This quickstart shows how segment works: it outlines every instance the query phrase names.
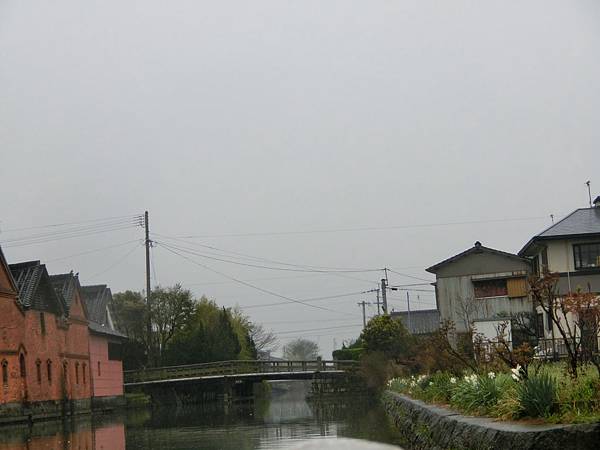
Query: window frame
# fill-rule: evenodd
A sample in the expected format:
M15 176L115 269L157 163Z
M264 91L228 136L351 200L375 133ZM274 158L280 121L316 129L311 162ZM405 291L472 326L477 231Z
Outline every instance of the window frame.
M600 270L600 265L592 266L593 267L587 266L582 266L580 265L582 261L581 248L587 246L593 246L597 248L597 253L596 258L600 258L600 242L582 242L580 243L572 244L574 266L575 270Z
M8 387L9 383L8 360L4 359L3 359L0 364L1 365L2 377L2 383L4 387Z

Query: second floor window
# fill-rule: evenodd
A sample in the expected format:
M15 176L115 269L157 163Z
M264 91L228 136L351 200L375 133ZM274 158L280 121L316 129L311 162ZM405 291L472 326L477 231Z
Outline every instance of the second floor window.
M595 268L600 268L600 243L591 243L589 244L577 244L573 246L575 266L576 270L582 269Z
M497 297L502 296L508 296L507 283L507 279L492 279L490 280L473 280L475 298Z

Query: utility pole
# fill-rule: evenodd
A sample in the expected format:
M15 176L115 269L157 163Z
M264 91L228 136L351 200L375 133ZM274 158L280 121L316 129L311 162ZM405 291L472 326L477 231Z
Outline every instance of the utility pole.
M381 315L381 311L380 304L381 306L380 297L380 291L379 287L376 291L376 296L377 302L376 300L377 308L377 314L378 316Z
M407 318L408 330L412 335L411 323L411 319L410 300L410 295L408 289L406 293L407 297Z
M386 314L388 313L387 296L386 297L387 286L387 282L386 278L382 278L381 281L381 289L383 305L383 313Z
M146 294L147 322L146 326L147 330L147 350L149 362L152 361L153 355L151 355L151 337L152 333L151 312L151 292L150 269L150 253L151 241L149 237L149 226L148 211L145 211L144 217L145 235L146 279Z
M358 302L358 305L363 307L362 308L363 324L363 329L366 328L366 312L365 308L368 303L369 305L371 304L363 300L362 302Z

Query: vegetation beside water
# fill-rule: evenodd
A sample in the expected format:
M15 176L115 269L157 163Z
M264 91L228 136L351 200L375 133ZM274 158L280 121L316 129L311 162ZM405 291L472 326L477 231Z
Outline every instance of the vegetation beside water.
M429 403L447 405L466 414L489 416L504 420L525 419L540 419L553 423L576 423L600 421L600 382L594 367L583 368L579 377L575 379L569 376L568 369L564 363L557 363L530 367L527 377L519 370L503 373L490 372L486 374L466 373L461 376L448 372L439 371L429 375L424 375L396 378L389 381L389 389Z

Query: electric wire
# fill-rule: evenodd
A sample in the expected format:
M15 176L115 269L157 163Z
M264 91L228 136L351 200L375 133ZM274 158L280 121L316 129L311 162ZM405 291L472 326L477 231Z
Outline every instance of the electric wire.
M24 231L36 229L51 228L64 226L75 225L80 225L88 223L108 221L119 219L142 218L142 215L128 215L126 216L118 216L103 218L86 220L82 221L72 222L68 222L52 224L42 225L27 227L8 229L0 231L2 233L7 233Z
M105 269L89 277L90 280L95 278L113 269L125 261L133 252L139 248L140 248L138 244L136 243L133 248L132 248L125 254L115 262Z
M346 313L342 311L335 310L321 306L315 305L280 294L277 293L238 279L196 261L186 256L179 253L163 243L159 243L159 245L168 251L200 267L243 285L267 294L287 300L290 302L300 304L317 309L351 316L355 316L354 314Z
M78 253L57 258L44 261L47 263L59 261L93 253L114 248L121 247L128 244L135 242L139 242L141 240L135 239L129 240L121 243L103 247L90 250Z
M489 219L466 221L462 221L435 223L416 224L412 225L406 224L401 225L385 226L363 227L328 229L302 230L261 232L247 233L210 234L198 235L185 235L177 236L178 238L193 239L235 237L283 236L288 235L299 235L325 233L330 233L372 231L380 231L402 229L427 228L476 224L497 223L527 221L540 220L546 220L548 216L531 216L533 217L510 218Z
M192 249L161 241L160 244L164 247L169 247L178 251L203 258L232 264L255 268L279 271L301 272L308 273L346 273L379 271L383 269L352 270L335 270L313 269L306 269L282 267L277 267L246 263L212 256L200 253Z

